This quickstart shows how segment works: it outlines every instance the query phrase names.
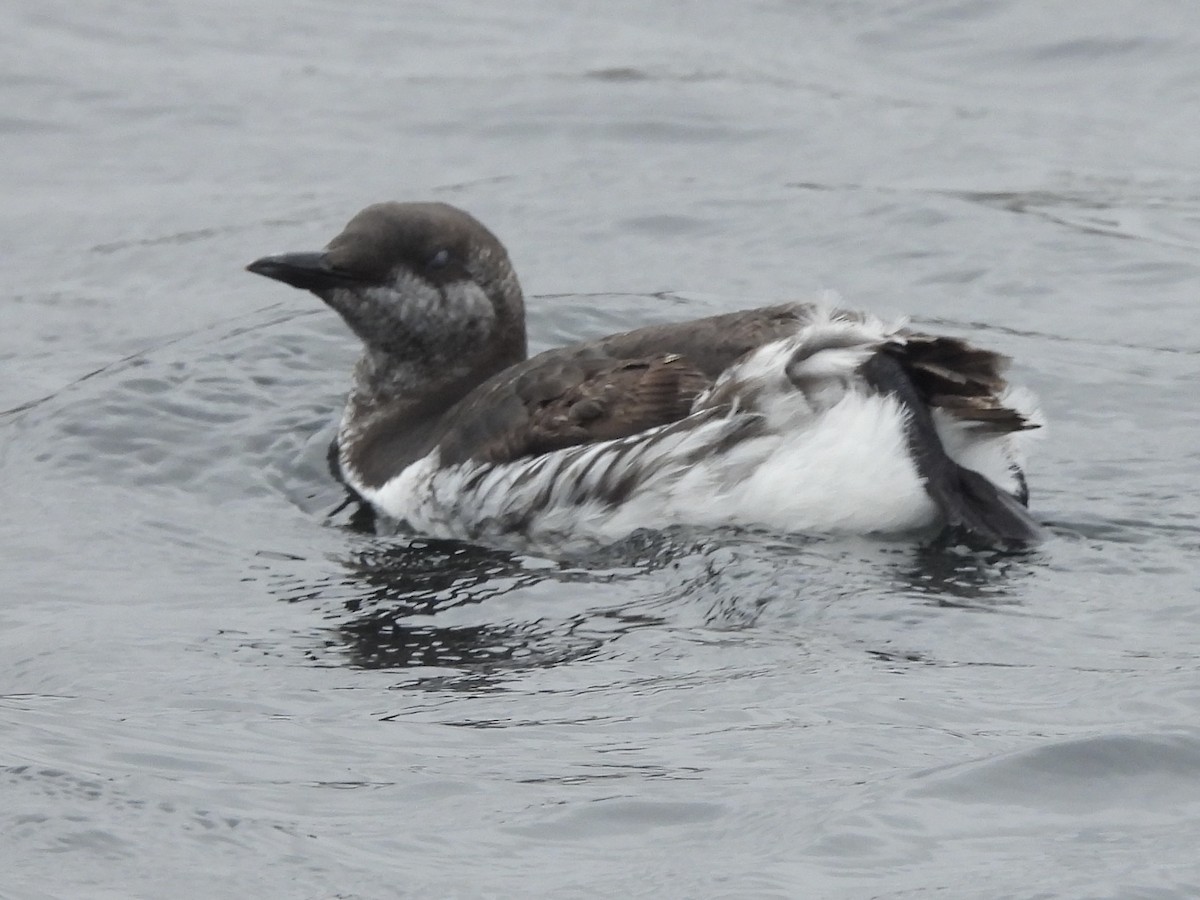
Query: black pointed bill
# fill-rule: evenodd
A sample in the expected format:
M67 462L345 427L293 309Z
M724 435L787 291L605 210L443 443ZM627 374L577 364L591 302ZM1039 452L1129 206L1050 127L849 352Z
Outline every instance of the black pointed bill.
M325 252L297 252L264 257L253 262L246 266L247 271L279 281L294 287L318 293L334 288L348 286L357 282L355 278L330 266Z

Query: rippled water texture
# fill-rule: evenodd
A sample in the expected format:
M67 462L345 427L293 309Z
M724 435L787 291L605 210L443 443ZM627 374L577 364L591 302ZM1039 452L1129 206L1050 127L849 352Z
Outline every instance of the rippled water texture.
M0 466L0 896L44 897L1192 897L1200 895L1200 693L1195 638L1200 628L1200 434L1196 388L1200 346L1199 6L1167 0L892 2L507 3L43 2L0 8L3 295ZM741 533L646 532L591 558L563 560L362 531L324 467L324 450L356 350L337 320L314 300L240 271L265 252L317 248L368 201L437 198L470 208L506 240L527 288L536 347L833 288L850 304L967 336L1014 356L1017 376L1040 392L1051 422L1030 471L1034 510L1052 536L1036 553L1005 558L891 541L813 539Z

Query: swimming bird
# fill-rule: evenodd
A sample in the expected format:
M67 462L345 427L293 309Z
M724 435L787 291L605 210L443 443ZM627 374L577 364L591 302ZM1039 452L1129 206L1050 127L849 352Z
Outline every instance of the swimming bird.
M390 202L367 206L321 251L265 256L247 270L313 293L339 314L364 345L333 448L342 481L380 513L431 536L482 540L512 534L555 546L614 540L642 527L739 525L802 533L899 533L941 525L972 542L1008 546L1036 541L1040 529L1028 512L1021 443L1040 416L1002 377L1007 358L954 337L930 335L827 304L792 302L672 324L649 326L528 356L523 293L505 248L493 233L464 210L442 203Z

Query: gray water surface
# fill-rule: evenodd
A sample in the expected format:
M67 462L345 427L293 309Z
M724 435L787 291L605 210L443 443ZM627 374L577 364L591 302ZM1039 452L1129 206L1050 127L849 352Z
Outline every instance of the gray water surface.
M556 0L500 4L48 1L0 7L3 297L0 311L0 771L0 897L1191 897L1200 895L1200 534L1198 397L1200 249L1200 7L1171 0L607 3L590 10ZM1051 423L1031 465L1032 507L1051 537L1037 552L1010 557L885 541L744 533L646 532L589 559L558 559L358 530L323 457L356 349L338 320L313 299L240 270L263 253L320 247L360 206L382 199L443 199L473 211L506 241L527 290L535 349L626 328L836 290L847 304L965 336L1015 357L1014 376L1039 392Z

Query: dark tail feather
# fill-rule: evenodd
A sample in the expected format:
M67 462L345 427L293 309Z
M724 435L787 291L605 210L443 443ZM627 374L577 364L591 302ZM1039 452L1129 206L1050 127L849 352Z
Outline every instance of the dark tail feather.
M1027 510L1016 498L1001 490L979 473L950 462L957 471L947 480L926 483L927 490L942 512L950 531L970 542L980 541L990 545L1027 545L1039 542L1043 535L1039 526Z
M1040 528L1021 503L975 471L962 467L948 456L941 442L927 404L920 394L904 364L883 349L862 365L859 371L875 389L895 397L909 412L906 428L908 445L927 492L939 509L952 535L969 543L981 543L993 546L1020 546L1035 543L1041 538Z

